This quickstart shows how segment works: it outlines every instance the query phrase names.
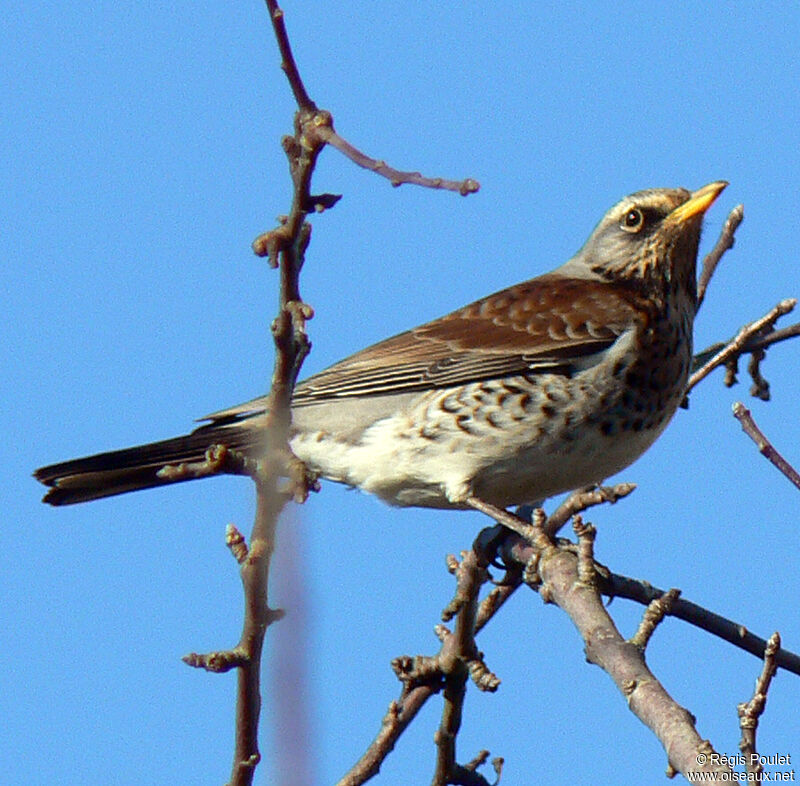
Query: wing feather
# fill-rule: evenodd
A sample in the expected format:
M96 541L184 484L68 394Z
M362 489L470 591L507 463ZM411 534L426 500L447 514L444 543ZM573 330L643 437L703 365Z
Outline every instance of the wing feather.
M443 317L362 350L301 383L295 391L294 406L302 406L332 399L424 390L531 372L571 373L579 360L609 347L638 317L630 298L605 282L548 274L489 296Z

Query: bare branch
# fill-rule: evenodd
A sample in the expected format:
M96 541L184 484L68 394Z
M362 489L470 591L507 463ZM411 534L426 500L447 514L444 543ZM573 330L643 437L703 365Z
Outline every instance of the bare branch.
M733 208L726 220L716 244L706 256L703 262L697 288L697 310L702 305L708 285L723 255L734 246L735 234L744 217L744 206L740 204Z
M623 639L605 608L597 589L581 580L579 564L585 557L586 543L578 547L583 555L577 557L573 550L554 545L540 553L538 569L542 582L540 593L545 592L545 599L556 604L569 615L584 640L587 660L599 666L611 676L633 713L650 729L663 745L672 766L682 773L699 769L731 773L727 767L709 762L704 766L698 766L698 752L710 750L709 744L700 737L690 714L673 700L647 666L640 648Z
M311 112L316 111L316 106L308 94L301 78L293 55L284 21L284 12L280 9L276 0L266 0L272 25L282 58L281 69L285 72L299 109Z
M265 444L271 445L272 467L266 462L260 463L256 474L257 506L249 551L240 568L245 598L245 617L240 642L232 652L243 654L238 666L235 752L230 785L247 786L252 783L255 767L260 759L258 748L258 727L261 705L260 683L261 657L266 630L279 616L268 604L269 567L274 549L278 515L289 498L304 499L314 481L308 474L298 470L292 461L280 461L284 469L289 466L292 483L288 489L279 488L275 457L291 457L288 441L291 398L300 367L311 347L305 332L305 322L314 313L302 301L299 291L299 276L311 230L304 219L312 172L321 147L302 146L297 139L302 135L306 123L315 123L316 115L306 116L299 112L295 122L295 144L285 145L295 186L290 214L280 228L280 242L274 245L274 255L280 267L280 310L271 328L277 354L266 408L268 413L264 436Z
M763 772L763 767L757 755L756 744L756 735L759 720L766 706L767 696L771 682L777 671L776 654L779 650L781 641L779 633L775 632L767 643L762 671L757 680L753 696L749 701L738 705L737 709L742 735L739 746L741 752L746 758L746 764L747 772L759 775Z
M769 332L780 317L792 311L797 303L797 299L789 298L780 302L763 317L745 326L721 349L690 376L685 391L687 395L693 388L716 368L727 363L747 351L745 347L751 338L762 333Z
M767 647L767 641L749 632L744 625L737 623L683 598L676 598L672 603L669 614L713 635L759 658L763 658ZM645 604L663 596L665 591L646 582L611 572L601 583L601 591L610 598L624 598ZM781 648L776 654L775 659L776 664L787 671L800 675L800 655ZM517 555L520 561L529 557L525 551Z
M334 131L332 126L322 132L323 137L326 141L359 166L369 170L389 180L392 186L397 187L404 184L411 184L423 187L453 191L465 196L478 191L480 187L479 182L471 178L458 181L449 180L437 177L427 177L418 172L412 172L397 170L388 165L382 160L371 158L356 148Z
M310 194L310 184L317 157L324 144L314 133L316 127L330 121L326 113L319 113L305 90L290 48L281 11L273 0L266 1L282 57L282 64L299 107L295 120L295 136L283 138L294 189L290 211L277 228L261 236L253 245L256 252L263 251L280 273L280 308L272 327L276 356L268 400L264 444L271 446L266 460L252 463L234 451L218 446L207 452L204 462L165 468L166 472L195 476L225 472L252 475L257 488L257 507L249 549L238 531L228 528L226 540L238 562L244 591L245 613L240 641L233 649L204 655L192 654L185 659L191 665L215 671L237 668L237 692L235 750L230 781L231 786L249 786L261 756L258 749L258 728L261 705L260 679L263 644L267 628L281 616L281 612L271 609L268 602L269 568L274 549L278 516L288 499L304 500L316 480L298 465L287 445L292 393L303 361L310 350L304 324L314 313L302 300L299 290L299 276L310 237L310 226L305 219L308 208L314 201ZM289 475L289 488L279 487L279 475Z
M444 680L442 713L439 727L433 737L438 751L432 785L441 786L454 782L454 774L459 767L456 757L456 738L460 729L468 677L477 671L477 685L494 685L485 689L496 690L499 680L485 682L487 673L474 641L479 589L489 576L473 550L462 554L462 559L455 569L457 584L454 600L449 603L443 614L443 618L450 618L457 612L455 633L449 634L441 625L443 647L436 659ZM473 770L472 775L486 781ZM477 668L473 665L476 661L481 665Z
M605 503L612 504L632 493L636 488L636 484L630 483L621 483L613 486L595 486L573 491L547 519L545 526L545 532L552 537L556 535L571 517L586 510L591 507Z
M244 562L248 555L249 551L243 534L232 524L227 524L225 540L227 546L236 560L240 565Z
M434 686L421 684L406 692L399 701L392 701L386 714L382 720L381 728L375 739L355 765L337 782L336 786L359 786L377 774L383 761L393 748L399 738L429 698L440 689Z
M770 441L758 427L753 419L750 411L740 402L735 402L733 406L733 415L740 423L744 432L750 437L757 446L760 453L768 459L793 484L800 490L800 474L774 447Z
M467 765L458 765L456 758L455 742L460 726L467 679L471 677L479 689L489 691L497 690L500 681L486 667L474 641L478 611L478 596L481 586L487 580L486 561L475 549L463 553L460 562L448 557L448 569L456 576L457 582L454 598L444 610L443 617L448 619L457 614L455 630L451 633L443 624L434 629L443 645L436 656L397 657L391 665L403 685L401 697L391 704L378 735L361 758L339 782L338 786L355 786L363 783L378 772L383 761L393 748L397 740L427 699L437 692L443 692L443 704L441 722L435 736L437 760L433 784L459 783L488 786L486 779L476 771L478 764L486 761L486 756L480 755ZM494 760L495 771L502 765L502 760Z
M516 533L521 537L526 539L535 537L534 527L528 521L505 510L482 500L476 497L470 497L465 500L465 504L491 517L500 524Z
M630 640L637 647L644 650L656 629L670 611L674 602L680 596L680 590L673 588L648 604L640 624L635 634Z
M586 631L586 636L605 642L611 637L608 646L616 655L608 655L608 668L618 669L621 676L631 669L638 670L619 645L616 629L610 619L601 625L592 604L573 609L571 604L582 590L591 590L597 580L599 589L610 597L627 597L646 604L659 600L658 607L650 606L646 619L630 644L638 649L648 640L656 621L668 614L696 625L762 658L768 643L749 633L746 628L678 597L677 590L667 593L646 583L609 573L595 562L588 566L593 536L591 530L580 522L575 522L580 544L577 550L553 543L542 549L543 538L534 546L515 532L507 532L504 542L494 542L509 568L534 565L540 593L547 602L554 602L564 608L581 631ZM670 752L671 762L681 771L681 762L689 769L696 769L695 753L700 752L708 753L712 749L705 744L693 748L699 741L691 721L681 717L682 709L673 704L660 685L654 683L654 695L642 700L641 712L629 701L634 712L655 731ZM779 648L774 653L775 666L800 674L800 656ZM664 724L658 727L665 730L674 721L682 729L677 733L678 747L674 749L672 736L669 744L651 723L658 724L659 716ZM573 566L558 572L555 580L548 571L553 558L563 559L568 567L567 555L575 561ZM639 684L638 679L619 683L617 673L609 672L628 698Z
M564 502L549 519L545 519L541 531L537 534L536 527L516 516L479 501L470 504L500 522L511 531L503 533L502 526L484 531L489 537L480 536L476 541L490 542L489 547L502 557L509 574L496 590L498 598L487 597L484 602L487 606L486 622L492 615L519 586L521 570L527 566L537 568L536 551L544 546L551 529L550 521L562 508L570 509L581 500L592 500L592 494L582 498L585 490L580 490ZM669 614L710 633L759 658L764 656L766 640L749 632L744 625L732 621L698 605L676 596L669 610ZM647 605L665 595L665 591L646 582L613 573L595 561L601 592L611 598L621 597ZM800 655L781 649L775 657L779 667L800 675ZM536 549L529 544L531 534L535 535ZM536 509L536 513L544 516L543 511Z
M602 602L598 585L600 574L593 557L594 528L584 524L577 516L574 527L579 539L578 548L563 546L546 535L544 530L545 516L541 508L534 511L534 524L529 524L484 501L472 498L467 503L510 528L519 538L509 535L508 542L516 544L503 552L507 562L513 561L525 566L524 577L546 602L554 603L567 613L584 639L587 660L598 665L611 676L626 699L628 706L661 742L668 754L670 764L680 772L703 770L730 773L730 769L714 758L707 760L705 765L698 765L698 753L712 751L708 742L703 740L696 731L692 716L672 699L645 664L642 649L622 638Z
M241 576L245 598L245 615L240 643L232 651L242 656L237 664L237 693L235 751L230 782L231 786L247 786L252 783L255 767L260 760L258 745L258 728L261 705L260 678L263 643L267 628L280 616L268 606L269 569L275 542L275 532L279 513L286 501L286 496L278 494L273 477L258 484L257 507L248 555L241 567Z
M745 626L726 618L681 597L675 597L667 614L703 630L759 658L763 658L767 641L749 632ZM490 537L479 537L476 541L488 542L487 548L492 548L492 555L499 555L508 571L506 579L495 589L501 592L501 600L491 603L499 608L504 600L514 592L519 585L522 570L534 561L536 549L517 533L500 527L493 527L485 531ZM666 591L647 582L612 572L595 560L594 566L600 591L610 599L623 598L647 605L664 596ZM800 675L800 655L781 648L776 655L776 662L779 667L796 674ZM488 603L491 598L487 597L484 603Z
M516 571L516 577L513 579L507 576L506 581L507 582L493 588L480 604L478 614L476 621L476 634L480 631L522 583L521 578L521 571Z

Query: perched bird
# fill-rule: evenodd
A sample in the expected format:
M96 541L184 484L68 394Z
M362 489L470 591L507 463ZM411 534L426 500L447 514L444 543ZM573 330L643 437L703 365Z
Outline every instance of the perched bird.
M703 216L727 184L718 180L692 193L684 189L653 189L630 194L607 212L578 253L556 270L494 294L443 317L369 347L298 384L292 400L291 448L302 461L323 477L363 489L394 505L460 509L471 496L500 507L533 501L605 479L635 461L662 432L682 400L692 357L692 335L696 304L696 260ZM34 476L50 488L43 501L62 506L177 481L158 472L168 465L202 460L208 446L219 443L253 456L263 449L264 398L208 415L208 422L185 436L39 468Z

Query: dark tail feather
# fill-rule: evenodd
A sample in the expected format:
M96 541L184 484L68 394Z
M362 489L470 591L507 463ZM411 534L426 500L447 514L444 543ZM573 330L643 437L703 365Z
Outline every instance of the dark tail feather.
M206 451L212 444L221 443L231 448L247 452L256 445L258 436L255 430L241 421L235 426L224 427L216 423L203 426L187 435L126 449L98 454L43 467L34 471L34 477L50 488L42 500L54 506L68 505L187 480L193 478L165 479L156 474L163 466L203 460Z

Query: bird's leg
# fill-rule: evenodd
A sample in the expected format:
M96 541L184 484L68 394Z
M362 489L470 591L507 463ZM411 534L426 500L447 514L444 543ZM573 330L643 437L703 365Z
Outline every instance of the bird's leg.
M511 513L504 509L494 505L474 496L470 496L463 500L464 504L489 516L502 525L515 532L527 541L531 541L536 533L537 528L529 522L522 518Z

